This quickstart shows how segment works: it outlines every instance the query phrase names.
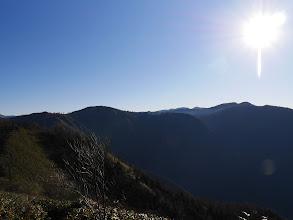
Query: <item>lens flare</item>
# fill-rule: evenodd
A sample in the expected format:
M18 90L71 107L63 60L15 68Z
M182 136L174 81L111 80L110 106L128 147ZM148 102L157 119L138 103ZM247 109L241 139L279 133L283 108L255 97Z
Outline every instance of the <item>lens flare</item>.
M263 162L262 160L261 169L263 173L263 174L268 176L274 174L276 171L276 166L273 160L269 159L265 159Z

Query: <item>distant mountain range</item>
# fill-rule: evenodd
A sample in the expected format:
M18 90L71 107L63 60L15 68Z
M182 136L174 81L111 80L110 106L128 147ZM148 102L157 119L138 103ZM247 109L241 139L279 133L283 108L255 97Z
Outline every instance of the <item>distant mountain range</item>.
M195 195L203 196L222 201L234 201L255 203L275 209L283 215L293 218L290 204L293 197L293 162L292 158L293 154L293 110L281 107L265 106L260 107L247 103L229 103L210 108L196 108L192 109L184 108L153 112L138 113L122 111L108 107L90 107L67 114L53 114L47 112L15 117L13 119L19 121L31 121L53 129L57 125L70 129L89 133L93 132L110 138L112 151L127 161L146 170L151 174L162 178L169 182L180 186Z
M0 118L9 118L14 116L5 116L0 114Z
M222 104L209 108L193 107L195 108L190 109L185 107L173 109L156 111L154 112L148 112L152 114L173 113L182 113L191 115L197 117L201 117L215 113L233 107L238 106L251 105L250 103L246 102L245 102L238 104L234 102L232 103L228 103Z

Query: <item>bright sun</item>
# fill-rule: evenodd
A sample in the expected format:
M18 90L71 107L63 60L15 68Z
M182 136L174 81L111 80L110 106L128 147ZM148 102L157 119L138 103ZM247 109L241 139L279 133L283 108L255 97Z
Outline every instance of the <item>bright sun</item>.
M260 13L251 18L248 22L245 23L244 28L244 41L250 46L256 49L258 49L258 75L260 78L261 74L261 49L270 45L277 41L280 32L280 28L284 23L286 19L286 17L284 13L280 12L273 14L264 14Z

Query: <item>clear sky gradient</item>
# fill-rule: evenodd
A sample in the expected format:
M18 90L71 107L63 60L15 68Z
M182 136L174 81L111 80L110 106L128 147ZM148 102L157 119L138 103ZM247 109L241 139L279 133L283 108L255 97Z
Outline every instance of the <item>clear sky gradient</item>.
M293 1L285 0L248 1L238 0L225 1L165 0L106 0L102 1L90 0L0 0L0 114L9 115L17 115L43 111L68 113L85 107L102 105L130 111L149 111L181 107L210 107L222 103L247 101L257 105L274 105L293 108L293 21ZM280 39L272 46L263 50L262 65L262 78L257 78L257 51L247 46L242 39L243 23L259 10L261 4L264 10L273 12L281 10L285 12L287 17Z

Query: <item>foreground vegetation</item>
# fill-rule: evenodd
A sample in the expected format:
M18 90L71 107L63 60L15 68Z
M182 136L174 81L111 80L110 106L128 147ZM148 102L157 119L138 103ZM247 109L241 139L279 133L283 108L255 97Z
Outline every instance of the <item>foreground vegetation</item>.
M3 118L0 122L0 188L1 192L0 219L84 219L93 218L102 209L96 208L99 204L93 202L85 203L74 191L62 188L57 177L62 172L68 182L75 183L66 172L64 158L68 161L76 162L74 152L67 142L74 140L80 135L61 127L56 127L50 131L35 124L19 124ZM270 209L248 204L214 202L210 200L192 196L180 189L175 189L167 186L159 180L152 179L143 171L124 162L109 153L105 170L106 174L112 173L111 178L112 184L107 187L106 217L112 219L145 219L150 218L161 219L157 216L167 216L171 219L199 219L236 220L243 211L251 214L255 210L259 216L267 216L270 220L283 218ZM87 197L94 198L90 192ZM138 214L140 213L154 213L152 214ZM10 193L4 191L15 192Z
M20 194L10 193L0 191L0 219L39 219L37 220L46 219L54 219L58 220L65 219L94 219L94 215L85 204L81 200L73 201L59 201L46 198L37 197ZM113 208L108 206L106 209L106 219L135 219L139 220L146 219L155 219L162 220L167 218L159 217L155 215L140 213L136 213L133 211L127 210L117 207ZM96 206L96 203L92 202L92 206ZM99 209L94 209L98 212L99 212Z

